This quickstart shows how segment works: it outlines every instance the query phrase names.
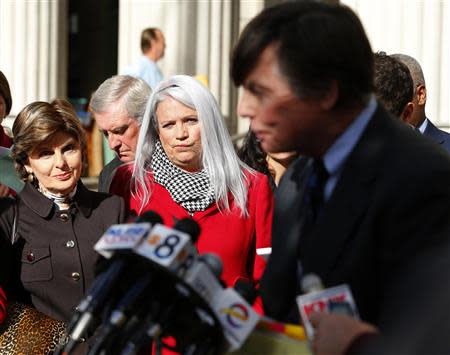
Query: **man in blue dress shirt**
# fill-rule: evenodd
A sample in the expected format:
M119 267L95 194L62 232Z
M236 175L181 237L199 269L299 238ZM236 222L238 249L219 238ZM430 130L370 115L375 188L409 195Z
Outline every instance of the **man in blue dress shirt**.
M141 38L141 45L142 55L136 63L126 69L124 74L129 75L143 79L152 89L163 79L162 74L156 63L163 58L165 50L165 38L161 30L154 28L147 28L142 31Z
M237 110L240 116L248 118L263 150L270 153L297 150L302 156L291 165L283 177L276 194L272 238L272 251L261 284L261 292L266 314L282 321L299 321L295 297L301 293L300 282L307 273L317 274L326 288L346 283L351 289L362 320L376 326L382 334L395 337L401 344L391 345L399 351L404 338L401 334L406 327L417 334L424 335L422 324L427 324L424 304L434 302L433 295L442 295L443 302L450 302L450 287L438 287L450 278L450 156L433 142L424 139L379 104L373 94L373 52L361 23L352 10L345 6L314 1L284 2L264 10L250 22L243 31L233 52L231 73L235 84L244 87ZM344 343L356 345L368 333L375 342L379 340L371 325L355 333ZM360 353L369 353L377 347L364 342ZM448 304L437 302L446 313L450 314ZM422 346L414 342L424 339L411 339L414 351Z

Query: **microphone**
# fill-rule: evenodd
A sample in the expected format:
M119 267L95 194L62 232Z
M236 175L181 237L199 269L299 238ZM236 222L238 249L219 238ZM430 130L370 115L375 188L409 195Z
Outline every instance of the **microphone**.
M259 321L261 317L253 308L252 305L256 299L257 293L251 280L239 279L236 283L234 288L227 288L214 300L212 307L218 318L221 323L227 344L227 351L232 352L238 350L244 343Z
M104 347L108 348L108 339L111 343L111 335L115 333L126 326L131 317L135 318L131 321L135 323L141 317L135 313L144 313L150 305L150 300L144 298L148 292L161 286L160 278L170 276L170 273L176 272L180 269L188 268L193 259L197 254L194 244L200 233L200 229L197 223L189 218L180 220L176 223L173 229L158 224L154 226L148 234L141 242L136 244L132 251L134 258L146 260L139 270L136 270L136 274L142 274L138 281L128 289L110 314L109 318L105 325L101 327L100 336L89 354L98 354Z
M301 288L304 294L305 293L309 293L321 291L325 288L324 287L322 281L319 276L313 273L309 273L304 276L301 280Z
M260 318L259 314L253 309L252 305L257 295L254 285L250 280L240 279L235 283L235 288L224 288L220 278L223 268L222 262L218 256L212 253L208 253L199 256L195 263L187 271L184 276L184 280L176 285L177 289L189 302L179 298L176 304L166 310L161 317L148 317L146 327L125 346L125 351L121 354L132 355L137 354L140 348L152 338L156 338L165 334L174 336L177 340L177 347L173 348L164 343L167 348L179 351L183 349L183 353L195 355L209 354L213 348L216 353L238 350L256 326ZM177 336L181 331L182 341ZM188 330L183 321L189 324ZM214 336L205 336L209 332ZM197 322L193 320L199 318ZM195 294L189 291L193 290Z
M224 289L223 283L221 283L220 278L223 268L222 260L216 255L212 253L208 253L200 256L198 262L193 265L186 274L184 280L210 307L220 323L226 343L225 346L228 351L234 351L240 348L251 332L255 327L260 317L251 305L256 297L256 291L251 281L243 279L238 280L234 286L238 288L228 288ZM207 345L203 343L197 347L203 349ZM242 291L242 295L238 294Z
M353 317L359 319L358 311L349 286L345 284L329 288L324 288L322 281L319 276L313 273L304 275L301 281L301 287L305 294L297 297L297 303L305 330L308 338L312 339L314 336L314 329L309 320L310 315L314 312L329 312L342 313Z
M131 251L151 229L152 225L162 222L162 218L156 212L148 211L136 219L134 223L122 225L113 225L108 229L95 245L94 249L105 257L113 259L106 271L102 272L96 279L87 294L77 307L76 312L69 323L67 330L70 339L64 349L68 353L73 350L80 341L89 327L93 323L94 318L103 307L112 289L117 284L117 280L122 273L127 263L126 257Z
M198 254L194 246L198 238L199 232L199 226L193 230L192 223L197 223L190 219L183 219L177 222L173 229L160 224L155 225L142 242L136 245L133 250L134 253L152 261L156 264L173 272L184 271L187 267L184 263L193 261L192 260ZM179 231L178 228L182 228L186 230L191 229L194 234L190 235L182 231Z
M165 344L163 346L179 351L183 349L190 354L201 354L207 346L204 342L205 338L214 339L219 343L221 342L220 324L214 314L206 300L216 297L223 289L219 280L223 267L221 260L213 253L198 256L190 267L185 270L183 280L178 273L170 285L166 285L167 297L171 302L161 300L157 312L151 312L146 318L143 325L131 338L126 344L122 353L128 355L137 354L142 347L153 339L157 339L164 334L174 336L177 340L176 349ZM213 335L204 337L209 333ZM183 339L179 340L181 335Z
M153 211L147 211L135 219L132 223L111 225L95 245L93 249L109 260L116 253L130 251L139 244L142 240L149 232L154 225L164 223L160 215Z
M240 277L235 283L233 287L239 295L245 299L249 304L253 304L258 296L258 292L255 286L255 285L251 280L244 278Z

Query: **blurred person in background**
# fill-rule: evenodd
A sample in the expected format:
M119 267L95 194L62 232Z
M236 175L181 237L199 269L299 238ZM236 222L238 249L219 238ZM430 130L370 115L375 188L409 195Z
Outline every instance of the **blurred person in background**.
M256 249L270 247L273 198L267 177L253 170L239 160L233 146L218 105L210 91L193 77L178 75L161 82L152 95L141 127L134 165L130 164L119 167L111 185L111 192L124 197L132 211L138 214L151 210L160 214L166 225L171 226L179 219L190 217L199 224L201 231L197 244L199 253L215 252L222 259L224 267L222 278L228 286L233 286L240 277L258 283L265 266L265 260L256 254Z
M391 114L399 118L409 125L413 114L414 107L412 102L414 90L413 81L407 66L393 57L388 55L384 52L379 52L374 54L374 93L377 98Z
M255 170L268 176L270 185L271 185L273 191L275 191L284 173L291 163L299 156L297 152L266 153L262 149L253 131L249 130L245 137L243 142L237 153L240 159Z
M408 68L412 76L414 88L414 94L412 102L413 106L413 113L408 121L413 126L422 134L427 137L428 137L439 144L448 152L450 152L450 134L436 127L426 115L425 109L427 98L427 90L424 76L420 63L414 58L405 54L393 54L392 57L405 64Z
M124 74L143 79L153 90L156 86L163 78L162 74L156 63L164 57L165 47L166 47L164 34L157 28L147 28L142 31L141 36L141 47L142 55L137 62L125 70Z
M0 146L8 148L12 145L12 139L6 134L4 129L1 125L3 119L9 115L12 105L12 98L9 84L4 74L0 70Z
M114 159L105 166L99 174L98 189L99 192L108 192L110 184L116 168L123 163L134 161L137 142L141 123L145 108L151 92L150 88L143 80L126 75L117 75L106 80L100 85L91 98L90 107L96 121L98 127L108 141L109 148L114 151L116 155Z
M2 125L3 119L9 115L12 105L12 98L9 84L7 79L4 74L0 70L0 147L10 148L12 144L12 139L5 133L5 129ZM4 184L0 183L0 197L8 196L14 193L9 187ZM1 155L8 154L7 150L2 150L0 153Z
M83 184L80 178L86 151L86 139L78 118L72 106L66 100L55 100L50 103L44 102L35 102L28 105L19 113L13 125L14 143L12 154L18 173L27 184L15 199L3 198L0 203L4 209L0 216L0 234L2 242L5 246L2 250L2 259L10 260L8 270L2 269L3 275L7 280L5 290L8 298L34 306L37 310L56 320L65 322L69 320L73 311L94 279L94 267L99 255L93 250L93 246L110 225L123 222L125 218L125 204L120 197L90 191Z

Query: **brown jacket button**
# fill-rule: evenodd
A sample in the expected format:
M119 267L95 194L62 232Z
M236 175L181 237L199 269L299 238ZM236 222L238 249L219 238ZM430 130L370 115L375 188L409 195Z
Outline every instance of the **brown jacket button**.
M31 262L35 260L35 256L33 252L29 252L26 257L29 262Z
M80 274L77 272L73 272L71 275L71 276L74 281L78 281L80 278Z
M66 247L69 248L73 248L75 246L75 242L72 240L70 240L66 242Z
M69 217L67 213L63 213L60 215L60 219L64 222L68 221Z

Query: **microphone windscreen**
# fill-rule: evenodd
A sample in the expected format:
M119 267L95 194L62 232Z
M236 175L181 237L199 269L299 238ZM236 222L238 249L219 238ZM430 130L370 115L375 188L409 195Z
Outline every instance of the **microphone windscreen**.
M254 284L251 280L245 278L239 277L241 278L237 279L234 285L234 289L250 304L253 304L258 296L258 292Z
M304 293L307 293L320 291L324 289L323 283L322 282L319 276L313 273L307 273L301 280L301 288Z
M174 226L174 229L178 230L187 234L191 237L191 240L194 245L197 241L200 234L200 227L197 222L196 222L191 218L184 218L177 221Z
M153 211L146 211L141 215L136 218L133 223L151 223L152 225L157 224L163 224L163 221L161 216L157 213Z

